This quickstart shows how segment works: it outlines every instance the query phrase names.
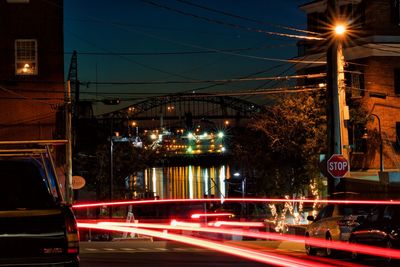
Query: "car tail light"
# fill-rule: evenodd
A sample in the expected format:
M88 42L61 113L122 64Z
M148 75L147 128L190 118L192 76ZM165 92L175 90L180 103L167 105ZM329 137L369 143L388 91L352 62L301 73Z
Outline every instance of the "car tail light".
M73 215L67 215L66 218L66 224L67 244L67 253L70 254L78 254L79 252L79 234L76 221Z

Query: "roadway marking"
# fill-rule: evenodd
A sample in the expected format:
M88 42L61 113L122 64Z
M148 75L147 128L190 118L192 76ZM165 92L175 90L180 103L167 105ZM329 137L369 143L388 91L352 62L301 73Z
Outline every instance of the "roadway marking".
M85 250L90 251L98 251L98 249L94 248L85 248Z
M143 251L148 251L151 249L147 248L137 248L138 250Z
M103 250L108 251L116 251L116 249L112 248L103 248Z
M135 249L133 248L120 248L120 250L127 251L135 251Z
M157 250L164 251L168 251L168 249L166 248L154 248Z

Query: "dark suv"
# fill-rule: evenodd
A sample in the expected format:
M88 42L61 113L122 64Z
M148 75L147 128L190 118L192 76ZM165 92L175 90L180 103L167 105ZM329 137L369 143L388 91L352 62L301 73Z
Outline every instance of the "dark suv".
M32 149L32 144L27 145L23 142L11 142L12 146L0 141L0 266L10 265L27 266L79 266L79 239L75 217L70 207L65 204L59 187L59 183L55 173L55 169L50 154L49 144L39 142ZM17 148L11 148L18 144Z

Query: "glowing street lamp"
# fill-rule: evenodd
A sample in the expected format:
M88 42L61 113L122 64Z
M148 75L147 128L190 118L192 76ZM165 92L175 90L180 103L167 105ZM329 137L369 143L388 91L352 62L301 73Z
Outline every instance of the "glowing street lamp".
M346 26L343 24L339 24L335 26L335 34L339 36L341 36L345 34L346 30Z

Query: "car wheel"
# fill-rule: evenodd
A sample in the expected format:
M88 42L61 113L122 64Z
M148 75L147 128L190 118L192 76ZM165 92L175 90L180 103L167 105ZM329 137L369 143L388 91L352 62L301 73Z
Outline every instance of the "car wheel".
M325 256L328 257L334 257L335 253L335 250L328 247L326 247L325 250ZM329 244L332 240L332 237L328 234L326 237L327 244L329 241Z
M361 255L357 252L355 251L351 251L351 255L350 253L351 260L356 261L361 259ZM349 243L350 243L350 247L352 247L352 245L356 245L357 243L355 239L354 238L350 238Z
M305 240L305 251L308 256L315 256L317 254L317 250L307 243L307 238L309 238L309 234L306 234L305 237L306 237Z

